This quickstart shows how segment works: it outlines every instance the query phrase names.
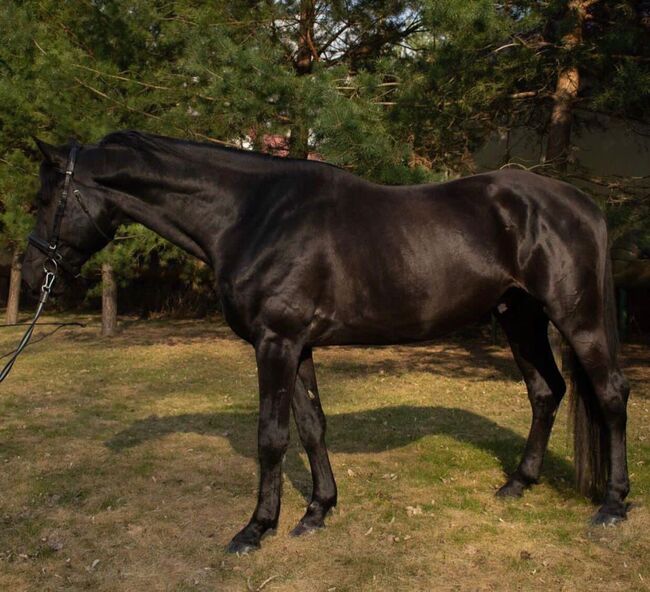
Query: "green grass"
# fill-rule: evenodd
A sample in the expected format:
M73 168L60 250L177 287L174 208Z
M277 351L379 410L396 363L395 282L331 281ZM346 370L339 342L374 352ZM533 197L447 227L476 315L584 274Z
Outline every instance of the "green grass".
M224 554L224 547L249 517L255 503L256 463L257 380L252 350L218 322L180 321L126 322L117 338L99 339L97 317L87 317L88 329L63 331L27 350L0 391L0 590L186 591L271 590L327 591L424 590L646 590L650 581L650 376L648 347L626 346L623 360L633 388L629 408L629 460L632 484L630 520L616 529L590 529L586 522L595 509L573 490L571 450L564 411L560 411L540 484L519 500L503 503L492 494L519 461L531 417L524 387L505 346L493 346L472 333L440 343L416 347L332 348L315 352L320 389L328 421L328 446L339 489L339 504L322 532L296 541L287 534L303 513L311 484L307 461L294 432L285 463L283 510L277 535L264 539L262 551L243 558ZM6 328L0 336L1 350L10 350L21 331Z

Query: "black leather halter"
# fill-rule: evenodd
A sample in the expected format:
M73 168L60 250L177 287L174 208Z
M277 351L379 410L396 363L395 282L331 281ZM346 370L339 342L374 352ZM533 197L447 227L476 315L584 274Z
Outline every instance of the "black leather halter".
M0 371L0 383L7 377L18 357L28 344L50 294L53 285L56 279L59 267L73 274L72 270L63 260L58 250L61 225L65 213L70 187L78 153L80 149L79 144L73 143L70 152L65 172L65 177L63 190L59 199L49 242L38 237L35 233L31 233L28 238L29 243L47 256L43 265L44 279L41 288L41 294L35 314L20 342L16 349L9 353L11 357Z
M44 266L46 273L50 272L56 274L59 267L71 275L75 275L73 269L64 261L62 256L58 249L59 245L60 231L66 208L70 190L71 183L78 154L80 150L80 146L75 142L71 147L65 172L64 186L56 210L53 225L49 241L43 239L32 232L28 237L29 244L43 253L47 258Z

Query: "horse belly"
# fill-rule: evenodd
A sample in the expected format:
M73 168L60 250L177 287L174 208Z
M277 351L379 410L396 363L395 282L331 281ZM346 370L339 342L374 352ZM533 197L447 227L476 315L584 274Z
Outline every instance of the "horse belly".
M496 305L506 286L502 279L493 277L489 274L480 274L468 267L459 266L439 268L421 266L417 268L398 268L391 274L385 268L379 282L376 274L360 274L355 277L337 277L329 297L316 306L312 328L313 336L317 342L324 344L393 344L427 340L478 319Z

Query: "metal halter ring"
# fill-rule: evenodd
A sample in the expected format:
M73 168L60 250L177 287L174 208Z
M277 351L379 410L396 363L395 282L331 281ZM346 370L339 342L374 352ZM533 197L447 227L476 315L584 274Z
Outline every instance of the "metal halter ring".
M46 275L56 275L58 271L58 263L55 258L49 257L44 261L43 266L43 270ZM47 267L49 263L49 268Z

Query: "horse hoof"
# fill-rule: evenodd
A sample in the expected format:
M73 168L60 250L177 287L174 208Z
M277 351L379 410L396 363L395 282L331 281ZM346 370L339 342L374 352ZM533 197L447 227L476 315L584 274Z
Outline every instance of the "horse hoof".
M233 539L226 548L226 552L232 554L241 555L245 555L253 551L260 549L260 544L253 542L238 541L235 539Z
M500 498L521 498L526 487L524 484L518 481L509 481L501 487L496 493L495 495Z
M614 526L620 523L626 519L626 516L617 515L599 511L595 515L591 520L591 526Z
M306 524L301 521L297 525L290 533L290 536L295 537L304 536L302 535L312 534L324 528L324 525L310 525Z

